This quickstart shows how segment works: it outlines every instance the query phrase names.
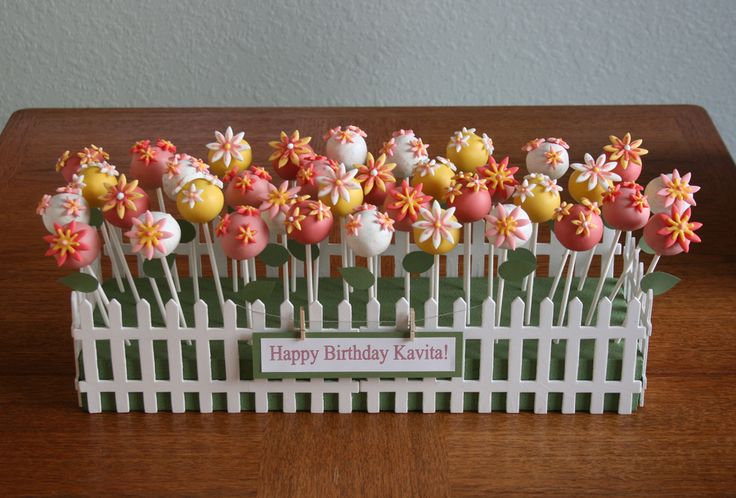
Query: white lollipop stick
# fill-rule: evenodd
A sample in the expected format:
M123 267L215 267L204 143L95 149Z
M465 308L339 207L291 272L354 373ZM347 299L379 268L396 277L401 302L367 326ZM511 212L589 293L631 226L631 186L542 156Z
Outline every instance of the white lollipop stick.
M569 265L566 279L564 289L563 295L559 312L558 322L558 326L562 326L564 321L564 317L566 310L572 282L573 277L577 252L572 252L569 261Z
M224 297L220 280L219 273L211 237L209 230L209 226L206 224L202 224L202 229L204 230L206 246L212 270L214 282L219 304L222 312L224 305Z
M156 190L157 201L161 212L166 213L166 209L165 204L163 193L161 187L157 187ZM181 291L181 286L176 261L174 261L173 266L173 276L176 290L179 294Z
M307 296L308 304L312 304L314 301L313 271L312 258L312 253L311 244L305 244L305 251L306 255L305 260L306 278Z
M488 297L492 297L494 288L494 267L495 251L495 247L493 243L489 242L488 245L489 246L488 251Z
M116 256L112 259L117 259L123 269L126 278L133 294L136 303L140 302L140 296L131 273L130 269L127 264L122 248L117 238L113 236L108 236L106 239L106 243L111 243L111 256ZM103 231L103 238L105 235L106 231Z
M433 275L434 273L433 296L434 300L439 304L439 289L440 267L440 258L439 254L435 254L434 256Z
M103 222L100 226L104 242L107 247L111 264L112 265L113 275L117 283L119 291L122 293L125 289L122 280L117 257L112 245L106 224L108 222Z
M497 288L496 308L495 313L496 311L496 326L500 326L501 324L502 311L505 280L499 276L499 280ZM499 267L506 261L507 251L508 250L504 249L499 251L499 256L498 265Z
M348 253L346 241L346 230L345 221L344 217L340 217L340 233L342 256L342 263L343 267L349 267ZM343 298L349 303L349 287L347 282L343 278Z
M613 289L607 298L612 302L627 279L634 260L631 256L626 262L624 267ZM640 249L636 249L637 253Z
M320 255L318 253L313 265L314 269L313 271L314 275L314 292L315 300L317 301L319 300L318 296L319 282L319 261ZM317 249L320 250L320 243L317 243Z
M595 254L595 248L590 250L586 261L583 272L577 287L578 291L582 290L585 284L593 258Z
M102 283L93 270L91 265L84 268L85 271L97 280L99 284L97 290L105 306L109 306L110 302L102 286Z
M249 281L257 281L256 264L255 258L251 258L247 260L246 261L246 262L249 266Z
M561 277L564 272L565 265L569 256L571 252L568 248L563 254L563 257L560 266L560 268L555 277L552 285L549 292L548 297L551 300L553 300L555 294L560 281Z
M149 283L154 294L154 297L156 302L163 321L166 325L166 317L164 305L156 282L154 278L148 277Z
M466 306L466 323L469 323L470 317L471 282L471 257L472 227L471 223L466 223L464 226L464 246L463 269L463 281Z
M195 225L196 236L190 243L190 247L191 253L190 257L191 261L190 266L192 274L193 293L195 302L200 300L199 273L199 263L198 248L197 248L199 241L199 227Z
M536 271L533 271L527 278L526 300L525 319L525 323L529 324L531 318L533 303L533 292L534 280L536 275ZM536 257L538 233L538 223L532 223L532 231L530 237L529 248L532 254Z
M289 301L289 261L287 260L282 267L282 272L283 292L284 296L283 300L284 302ZM281 241L282 245L288 252L287 239L286 234L281 234Z
M645 275L651 274L655 269L661 257L659 254L655 254L652 259L648 268ZM640 281L639 283L639 287L637 287L638 290L636 295L636 299L642 300L641 299L644 293L640 286Z
M101 298L102 294L98 291L93 292L101 316L105 326L109 328L110 326L109 318L103 301Z
M602 271L595 290L593 298L591 301L590 306L585 322L586 326L591 324L594 313L598 306L598 302L600 298L607 274L611 267L613 260L616 248L622 232L621 230L616 230L614 234L613 240L608 252L605 256L605 260L603 264Z
M238 261L232 258L231 263L231 272L232 290L234 293L238 293Z
M410 298L410 285L411 287L410 278L410 272L404 270L404 284L405 298L408 303L411 303ZM406 232L405 247L405 257L411 250L411 232Z
M245 304L246 314L247 326L252 328L252 310L251 303L247 300ZM247 263L247 260L243 260L244 263L246 263L243 267L243 273L245 281L250 282L249 267Z
M109 301L102 287L101 283L97 278L95 274L90 265L80 270L80 272L85 272L85 271L98 280L98 286L93 293L102 317L104 323L106 327L110 327L109 319L106 307L109 306Z
M166 257L160 258L166 279L172 298L177 305L180 321L181 319L181 324L185 329L187 326L180 300L174 284L172 275Z

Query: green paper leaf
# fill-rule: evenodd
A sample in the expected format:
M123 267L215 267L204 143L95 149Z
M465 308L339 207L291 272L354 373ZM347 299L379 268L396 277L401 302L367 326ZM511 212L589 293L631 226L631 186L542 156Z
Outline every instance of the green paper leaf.
M287 240L288 251L297 259L301 261L306 261L306 246L294 240ZM319 249L317 245L312 245L312 250L311 252L312 260L316 259L319 255Z
M356 289L363 290L370 288L375 282L374 274L365 268L358 267L346 268L344 267L339 269L344 280L350 285Z
M639 240L639 241L638 245L642 251L648 254L653 255L655 254L655 252L646 242L643 237Z
M527 265L532 266L535 270L537 265L537 260L534 254L529 250L525 248L519 248L507 252L507 262L516 262L523 263Z
M434 256L423 251L414 251L407 254L402 261L402 265L405 271L412 273L423 273L430 269L433 265L434 261Z
M679 283L680 278L665 272L654 272L644 276L641 280L640 287L645 293L652 289L654 297L667 292Z
M147 277L152 278L165 278L165 274L160 258L155 258L150 260L144 260L142 266L143 272ZM173 266L175 259L175 254L170 254L166 257L169 267Z
M257 280L246 284L237 294L238 298L252 303L258 300L265 301L267 297L271 295L275 287L275 282L272 280Z
M524 278L533 272L536 268L536 264L530 264L526 262L518 260L505 261L499 268L498 273L502 279L512 282L520 282Z
M269 243L265 248L257 257L265 264L269 266L276 267L284 265L288 261L289 255L288 251L280 244Z
M85 273L73 273L59 279L62 284L76 291L88 293L94 291L98 288L99 284L98 280L94 277Z
M104 218L102 212L99 208L92 208L90 211L90 216L89 225L93 227L98 228L103 224Z
M186 243L190 242L196 238L196 230L193 224L186 220L181 219L177 220L180 227L181 233L180 243Z

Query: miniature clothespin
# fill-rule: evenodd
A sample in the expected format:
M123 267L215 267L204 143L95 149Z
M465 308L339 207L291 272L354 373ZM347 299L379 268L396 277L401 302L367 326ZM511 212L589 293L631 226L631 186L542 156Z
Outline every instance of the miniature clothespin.
M414 308L410 308L409 313L408 319L409 323L409 337L411 341L414 341L416 337L415 313L415 312Z
M300 321L299 328L300 340L305 340L306 338L305 315L304 307L300 305L299 316L299 323Z

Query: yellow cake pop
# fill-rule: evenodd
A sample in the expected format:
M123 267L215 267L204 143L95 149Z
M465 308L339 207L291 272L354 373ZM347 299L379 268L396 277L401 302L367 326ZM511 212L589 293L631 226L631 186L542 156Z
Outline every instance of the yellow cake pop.
M411 180L411 185L416 186L422 184L424 193L430 195L435 199L442 200L452 182L456 169L455 165L447 159L438 156L436 159L420 162L415 168Z
M417 246L424 252L435 255L445 254L456 247L460 238L460 230L462 226L454 215L455 207L443 210L438 201L434 200L431 209L421 208L418 219L413 225L413 233Z
M185 220L198 224L207 223L214 219L222 210L224 205L224 196L220 186L216 184L220 181L213 178L197 178L185 184L178 193L176 201L178 211Z
M553 218L555 211L560 205L561 200L560 195L561 187L557 185L556 180L552 179L545 175L536 173L532 173L524 177L523 182L517 185L513 197L514 203L523 208L533 223L542 223L548 221Z
M592 156L586 153L584 157L584 163L575 163L571 165L574 170L569 179L568 186L571 195L577 202L581 202L585 199L598 204L602 204L603 198L610 188L616 182L621 181L621 176L613 172L617 165L615 161L606 163L606 158L605 154L601 154L595 161Z
M341 163L337 169L329 168L325 168L317 179L319 190L318 194L321 201L331 209L334 215L341 217L348 215L363 202L363 191L359 183L355 180L355 176L358 172L357 168L346 171L345 165Z
M119 173L114 166L106 162L96 163L92 162L81 167L78 174L80 179L83 184L82 191L82 195L91 207L101 207L106 202L99 197L106 194L109 187L114 187L118 182L117 177Z
M231 127L228 127L224 134L215 130L215 135L216 141L206 145L209 150L208 155L208 161L212 172L222 179L230 170L240 171L249 167L252 161L252 151L250 145L243 139L244 131L234 135Z
M489 157L493 152L493 140L484 133L482 137L477 135L474 128L464 128L454 133L447 146L446 153L448 158L459 170L467 172L474 172L488 162Z

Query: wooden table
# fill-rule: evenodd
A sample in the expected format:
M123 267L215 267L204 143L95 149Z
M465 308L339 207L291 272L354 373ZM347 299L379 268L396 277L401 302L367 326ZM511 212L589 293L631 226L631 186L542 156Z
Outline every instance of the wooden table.
M736 325L736 229L719 218L733 210L736 176L734 164L705 110L690 106L611 106L605 107L172 109L23 110L12 115L0 139L0 218L4 227L0 265L3 306L0 355L0 490L5 494L187 493L206 494L427 496L538 493L682 494L732 492L736 487L736 422ZM323 131L339 123L355 123L368 131L369 150L376 151L393 129L412 128L430 144L430 155L441 155L450 133L466 124L490 132L501 156L509 154L513 164L524 164L520 145L532 137L563 136L572 146L572 157L579 161L586 150L596 154L611 132L620 136L629 129L649 150L642 182L675 168L694 171L694 183L702 186L693 218L705 223L700 233L704 242L693 247L691 254L662 259L661 268L684 278L676 289L656 300L645 407L633 415L433 414L199 414L85 414L76 404L68 290L55 281L62 274L44 254L43 228L33 209L40 197L62 183L53 166L60 152L93 143L104 146L125 172L130 143L144 137L169 137L184 151L203 156L214 129L246 130L256 161L264 163L269 151L265 143L283 130L299 129L320 147Z

